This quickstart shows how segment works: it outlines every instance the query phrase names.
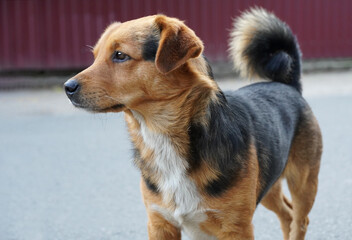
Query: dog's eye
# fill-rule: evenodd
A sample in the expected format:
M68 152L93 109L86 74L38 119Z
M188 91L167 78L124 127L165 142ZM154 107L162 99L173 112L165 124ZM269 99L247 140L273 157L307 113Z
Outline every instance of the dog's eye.
M122 52L118 51L115 51L112 56L112 61L118 63L124 62L130 59L130 57L126 54Z

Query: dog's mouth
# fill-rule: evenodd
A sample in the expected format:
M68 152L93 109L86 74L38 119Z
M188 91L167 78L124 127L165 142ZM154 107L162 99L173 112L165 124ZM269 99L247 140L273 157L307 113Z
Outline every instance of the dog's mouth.
M80 108L86 108L81 104L79 103L74 100L70 99L70 101L75 107Z
M71 100L71 102L75 107L79 108L92 112L100 113L113 112L119 112L125 109L125 105L120 103L116 104L106 107L100 107L89 104L83 104L74 100Z
M101 112L117 112L122 111L125 107L125 105L123 104L115 104L115 105L102 109Z

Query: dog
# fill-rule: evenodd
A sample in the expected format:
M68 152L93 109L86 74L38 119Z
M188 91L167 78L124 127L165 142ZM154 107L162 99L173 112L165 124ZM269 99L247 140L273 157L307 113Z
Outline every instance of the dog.
M134 160L141 173L141 190L148 217L149 240L180 239L182 230L192 239L254 239L252 220L256 207L260 203L275 213L280 221L284 239L296 240L304 239L309 221L307 216L313 205L317 191L320 162L322 151L322 137L318 123L306 101L302 98L301 75L301 55L296 38L286 24L264 9L255 8L245 12L235 20L230 39L230 50L235 66L243 76L251 78L258 77L271 81L254 83L234 91L225 92L220 89L214 79L211 68L203 54L203 42L182 21L162 15L149 16L122 23L116 22L107 27L93 49L94 63L64 84L65 91L74 106L93 112L124 112L131 140L134 146ZM285 177L292 197L292 202L285 197L280 184Z

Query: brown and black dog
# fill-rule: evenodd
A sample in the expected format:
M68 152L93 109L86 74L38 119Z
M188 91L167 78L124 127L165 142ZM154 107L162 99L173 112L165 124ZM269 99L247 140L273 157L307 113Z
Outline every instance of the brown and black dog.
M65 83L66 92L74 106L95 112L124 112L130 136L135 148L135 163L141 171L141 189L149 220L148 225L149 240L180 239L182 230L193 239L253 239L252 217L259 202L276 213L280 220L285 240L304 239L308 224L308 214L312 208L317 191L319 166L322 150L322 139L318 124L309 106L302 97L300 78L300 51L295 38L288 26L273 15L261 9L253 9L236 20L231 35L230 48L235 65L244 76L266 78L272 81L253 84L233 92L222 92L214 80L211 69L203 55L203 42L181 21L161 15L150 16L122 23L113 23L105 31L93 49L95 60L92 65ZM286 178L292 197L292 203L282 194L281 181Z

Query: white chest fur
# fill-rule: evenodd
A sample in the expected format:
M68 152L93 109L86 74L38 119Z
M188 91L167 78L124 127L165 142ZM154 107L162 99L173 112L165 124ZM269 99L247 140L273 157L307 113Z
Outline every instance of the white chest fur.
M195 185L186 175L186 172L188 167L187 163L176 151L169 137L163 134L153 132L148 129L142 116L135 112L133 112L134 117L139 121L141 127L140 134L143 138L144 144L154 152L154 162L156 170L156 174L160 177L160 183L159 187L163 196L163 200L167 205L172 201L176 207L174 215L176 217L184 215L198 210L198 208L200 201L200 197Z
M177 226L182 228L193 239L213 239L201 232L198 224L206 220L206 215L203 210L199 207L201 198L193 181L192 181L187 177L186 172L188 167L187 163L176 151L169 137L163 134L153 132L148 129L142 116L135 112L133 112L134 117L139 121L141 128L140 133L146 146L154 151L154 160L157 173L161 180L159 185L163 198L164 203L168 204L171 202L175 205L175 210L165 209L155 205L153 206L154 210L163 215L165 219Z

